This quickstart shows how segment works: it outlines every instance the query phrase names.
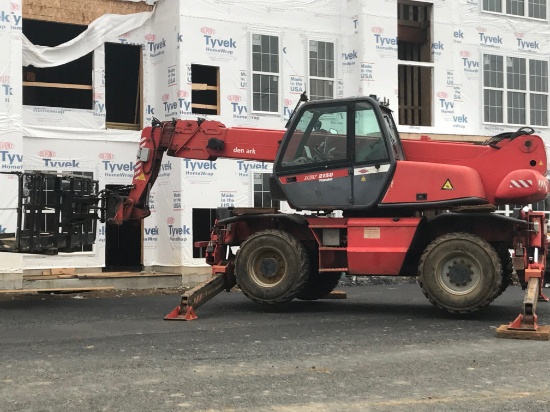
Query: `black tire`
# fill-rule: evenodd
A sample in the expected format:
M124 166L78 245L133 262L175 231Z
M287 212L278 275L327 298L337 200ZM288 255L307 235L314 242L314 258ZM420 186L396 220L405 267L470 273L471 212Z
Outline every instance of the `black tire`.
M311 273L308 281L304 289L297 297L298 299L305 300L317 300L323 298L331 292L338 286L341 276L340 272L321 273L317 272L315 273Z
M486 241L472 234L458 232L444 235L431 242L421 256L418 272L418 280L424 294L432 304L439 308L452 313L468 313L476 311L486 306L493 301L501 287L502 281L502 269L500 257L493 247Z
M513 282L513 269L512 260L508 249L503 249L498 252L501 264L502 270L502 278L501 285L496 294L493 298L493 300L500 296Z
M310 274L309 261L306 251L302 244L286 232L279 230L265 230L252 235L242 244L236 258L235 263L237 282L241 290L249 299L262 304L277 304L289 301L296 297L305 287Z

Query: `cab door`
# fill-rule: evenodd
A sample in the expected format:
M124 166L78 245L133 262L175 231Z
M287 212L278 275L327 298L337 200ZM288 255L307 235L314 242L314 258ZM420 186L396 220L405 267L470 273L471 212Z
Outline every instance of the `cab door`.
M389 149L391 145L387 135L387 127L384 128L383 115L379 108L368 101L360 101L355 104L353 131L353 199L354 208L369 208L375 206L378 202L386 188L393 172L392 162Z
M352 188L352 175L350 143L350 116L352 104L346 103L329 103L315 102L315 105L300 112L300 119L296 120L295 127L289 131L282 154L275 166L275 175L286 199L293 208L300 209L323 210L346 209L353 203Z

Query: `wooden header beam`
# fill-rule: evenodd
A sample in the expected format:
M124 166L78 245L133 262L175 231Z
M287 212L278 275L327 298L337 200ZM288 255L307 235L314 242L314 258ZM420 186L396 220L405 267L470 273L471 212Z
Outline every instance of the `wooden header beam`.
M154 6L148 5L143 1L137 2L133 2L114 0L92 0L88 1L76 0L53 1L51 0L23 0L23 19L27 19L48 21L72 24L87 25L98 18L105 14L120 14L124 15L142 12L151 11Z

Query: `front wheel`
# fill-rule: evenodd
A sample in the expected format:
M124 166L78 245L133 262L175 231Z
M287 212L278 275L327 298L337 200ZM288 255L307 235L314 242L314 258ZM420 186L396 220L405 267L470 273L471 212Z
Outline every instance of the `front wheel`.
M423 292L433 305L452 313L468 313L476 311L489 304L498 294L502 281L502 268L499 255L489 243L473 234L456 232L444 235L431 242L421 256L418 272L418 279Z
M297 239L282 230L266 230L251 235L241 246L236 258L235 265L237 282L242 292L253 301L264 304L276 304L289 301L296 297L305 287L310 274L309 261L305 248Z

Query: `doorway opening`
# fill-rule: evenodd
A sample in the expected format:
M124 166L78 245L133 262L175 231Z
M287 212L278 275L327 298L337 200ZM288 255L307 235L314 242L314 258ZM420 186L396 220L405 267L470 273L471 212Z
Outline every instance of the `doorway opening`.
M216 220L216 209L202 208L192 208L192 236L193 244L198 241L202 241L209 240L212 229ZM193 258L204 258L204 248L193 247Z
M104 272L131 271L141 271L143 266L142 251L142 220L136 221L128 221L119 226L112 224L106 224L105 231L105 238L106 242L105 253L105 265ZM116 190L124 185L106 185L106 190Z

